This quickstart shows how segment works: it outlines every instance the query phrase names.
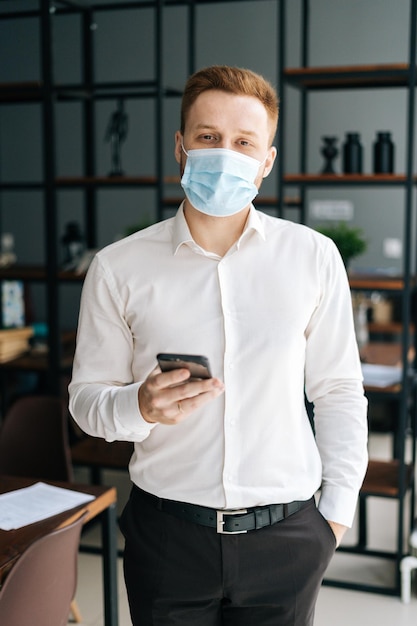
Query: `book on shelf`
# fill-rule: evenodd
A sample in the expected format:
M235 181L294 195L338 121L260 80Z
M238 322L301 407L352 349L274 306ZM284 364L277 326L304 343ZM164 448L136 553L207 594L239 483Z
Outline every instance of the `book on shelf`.
M31 327L23 327L19 328L0 329L0 363L3 363L18 357L30 350L30 339L33 335L34 331Z

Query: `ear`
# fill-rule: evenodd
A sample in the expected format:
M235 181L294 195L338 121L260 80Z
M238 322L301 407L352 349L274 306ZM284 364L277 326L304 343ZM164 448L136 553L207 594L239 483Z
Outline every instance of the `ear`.
M265 164L263 175L263 178L266 178L268 176L272 169L277 155L277 149L273 146L271 146L268 151L268 154L266 159Z
M183 151L182 148L182 142L183 138L181 133L180 131L176 131L175 136L175 152L174 152L177 163L181 164L181 156Z

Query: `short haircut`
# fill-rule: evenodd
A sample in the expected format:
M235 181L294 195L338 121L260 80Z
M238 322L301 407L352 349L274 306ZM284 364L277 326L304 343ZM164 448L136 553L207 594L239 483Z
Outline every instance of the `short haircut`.
M201 93L210 90L218 90L233 94L251 96L257 98L264 106L267 112L271 128L270 138L272 142L276 133L279 111L279 99L276 90L264 77L250 70L236 67L218 65L201 69L190 76L186 83L183 95L181 109L181 133L184 134L187 115L191 107Z

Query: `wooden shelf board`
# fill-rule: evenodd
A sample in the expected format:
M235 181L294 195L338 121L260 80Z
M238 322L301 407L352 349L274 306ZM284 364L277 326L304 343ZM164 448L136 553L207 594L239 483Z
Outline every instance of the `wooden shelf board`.
M362 347L360 352L362 361L365 363L392 366L400 366L402 362L402 344L398 342L371 341ZM414 355L414 349L409 347L408 356L410 363L412 362Z
M402 387L401 384L397 384L384 387L380 387L368 385L364 385L364 389L367 394L376 394L381 395L385 394L387 397L388 395L393 396L398 396L401 392Z
M392 321L383 323L379 322L368 322L368 329L370 333L381 334L398 334L402 333L403 329L403 324L400 322L396 322ZM415 328L414 324L411 323L409 327L409 332L414 333Z
M47 277L46 269L44 266L36 265L12 265L12 266L0 268L0 280L46 281ZM58 270L56 277L62 281L72 281L76 282L84 280L85 274L86 273L80 274L70 271Z
M43 90L42 83L38 81L27 81L23 82L14 82L0 83L0 102L33 101L40 100L42 96Z
M18 370L41 371L46 371L49 366L49 356L48 352L44 353L38 353L29 351L11 360L0 363L0 368ZM60 365L62 370L69 370L72 366L75 347L76 335L76 330L68 330L61 333L61 345L62 355Z
M287 184L329 185L353 185L357 184L362 185L405 185L407 181L406 174L316 174L307 174L286 174L283 181ZM417 177L413 176L413 182L417 182Z
M361 491L361 495L371 495L396 498L400 495L399 489L400 485L400 462L397 460L386 461L370 460L367 471ZM413 469L411 465L407 465L405 469L405 487L407 488L412 484L413 478Z
M46 276L45 266L33 265L10 265L12 266L4 267L0 268L0 280L44 280Z
M351 273L349 276L349 284L352 289L362 290L390 291L390 290L395 291L404 289L404 278L401 276L393 276L378 274L359 274ZM416 285L416 277L414 276L410 278L412 287Z
M394 64L359 65L345 66L310 67L288 68L284 70L284 79L290 84L297 87L307 87L311 89L325 89L377 87L404 87L408 86L410 71L409 65L404 63L398 63Z
M59 186L80 186L91 185L106 186L153 185L157 185L157 178L153 176L77 176L71 177L58 177L55 182Z

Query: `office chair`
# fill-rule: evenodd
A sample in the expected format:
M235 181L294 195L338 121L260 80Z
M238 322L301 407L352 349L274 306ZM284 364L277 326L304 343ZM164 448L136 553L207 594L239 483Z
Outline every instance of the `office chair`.
M0 473L40 479L69 482L73 481L73 472L68 437L68 423L67 412L61 399L53 396L26 396L15 401L6 413L0 432Z
M73 482L73 471L68 436L68 416L65 405L60 398L52 396L25 396L15 401L6 413L0 432L0 473L16 476L20 476L46 480ZM77 604L74 599L70 607L74 618L78 624L82 620Z
M77 560L81 529L86 513L71 524L53 531L32 543L21 555L8 573L0 590L0 613L2 623L8 626L44 626L48 625L59 626L67 626L71 602L75 592L77 577Z

